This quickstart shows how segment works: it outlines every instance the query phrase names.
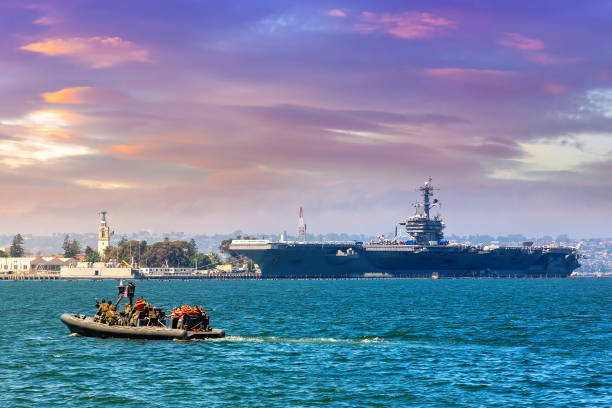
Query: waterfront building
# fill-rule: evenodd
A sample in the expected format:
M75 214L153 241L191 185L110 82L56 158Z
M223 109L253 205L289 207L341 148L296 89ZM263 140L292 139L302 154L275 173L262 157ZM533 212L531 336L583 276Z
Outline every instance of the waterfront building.
M121 266L117 264L98 262L75 262L74 264L62 267L60 271L60 278L67 279L133 279L138 277L138 270L132 268L127 266Z
M59 275L62 267L71 265L73 266L77 264L77 260L70 258L60 258L51 256L49 257L16 257L0 258L0 273L5 274L32 274L43 273Z

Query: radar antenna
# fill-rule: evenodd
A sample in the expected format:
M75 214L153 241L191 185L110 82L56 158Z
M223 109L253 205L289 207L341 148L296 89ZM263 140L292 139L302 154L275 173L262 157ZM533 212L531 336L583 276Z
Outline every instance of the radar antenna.
M426 219L430 219L430 209L435 206L440 206L440 202L436 199L430 200L434 195L434 191L439 189L433 187L432 183L432 179L430 176L423 186L419 187L416 191L420 191L423 197L423 201L413 203L413 205L416 209L416 213L419 214L419 209L423 208L422 209L422 215L424 215Z

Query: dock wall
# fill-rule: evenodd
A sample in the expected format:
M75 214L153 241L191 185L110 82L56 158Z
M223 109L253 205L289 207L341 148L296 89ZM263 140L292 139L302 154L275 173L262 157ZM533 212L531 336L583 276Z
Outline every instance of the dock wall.
M60 278L63 279L135 279L138 275L138 271L135 269L120 267L62 267L60 273Z

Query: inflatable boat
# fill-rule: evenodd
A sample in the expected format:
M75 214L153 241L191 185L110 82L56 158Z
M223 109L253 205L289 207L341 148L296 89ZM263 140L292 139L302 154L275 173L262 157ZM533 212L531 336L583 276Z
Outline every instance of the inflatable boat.
M176 329L160 326L141 326L135 327L131 326L111 325L104 323L95 322L93 318L80 314L73 314L65 313L60 316L61 320L69 329L73 333L89 337L100 337L104 338L108 337L138 339L155 340L183 340L206 339L216 339L225 337L225 331L220 329L196 330L186 330Z

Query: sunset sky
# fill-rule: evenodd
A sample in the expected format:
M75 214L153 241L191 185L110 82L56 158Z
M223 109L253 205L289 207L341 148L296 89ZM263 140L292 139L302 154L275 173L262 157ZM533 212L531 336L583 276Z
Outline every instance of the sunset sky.
M299 205L303 206L309 230L314 233L339 232L374 234L393 230L395 222L414 213L415 188L431 176L437 187L448 234L507 234L591 236L612 236L612 2L608 1L315 1L214 1L210 0L54 1L0 0L0 234L94 231L100 209L108 210L111 226L120 233L143 230L224 233L237 230L266 233L296 230Z

